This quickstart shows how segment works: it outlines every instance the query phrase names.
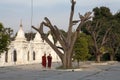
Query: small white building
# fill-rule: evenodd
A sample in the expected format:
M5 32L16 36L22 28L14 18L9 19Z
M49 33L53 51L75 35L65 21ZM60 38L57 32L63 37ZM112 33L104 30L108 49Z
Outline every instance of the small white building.
M0 55L0 66L8 66L28 64L39 63L41 63L41 59L45 52L47 56L48 55L51 54L52 58L52 62L57 62L61 61L59 57L54 51L45 41L43 43L43 39L42 41L40 34L37 32L34 39L30 41L27 41L25 37L24 30L23 32L22 24L21 24L16 37L14 41L13 40L9 46L9 48L8 52L5 52ZM51 34L49 34L48 37L52 42L54 42Z

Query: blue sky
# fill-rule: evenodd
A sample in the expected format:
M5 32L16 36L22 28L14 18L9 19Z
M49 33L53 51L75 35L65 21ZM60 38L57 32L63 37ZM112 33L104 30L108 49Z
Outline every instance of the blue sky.
M33 0L33 20L32 24L35 26L39 26L39 25L44 19L44 17L48 17L52 22L52 23L56 25L61 29L67 30L68 26L68 21L69 17L70 7L71 5L70 0ZM3 23L5 27L11 27L15 32L18 31L21 19L22 19L23 29L27 32L31 30L31 0L1 0L0 3L0 22L2 22ZM74 19L78 19L78 13L84 14L85 12L92 11L93 8L103 6L109 7L112 13L116 13L119 9L120 11L120 0L76 0L77 4L76 2L75 15Z

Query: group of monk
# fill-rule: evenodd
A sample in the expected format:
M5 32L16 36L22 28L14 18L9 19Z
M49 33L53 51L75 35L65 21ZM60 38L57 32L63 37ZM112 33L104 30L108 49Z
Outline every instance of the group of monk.
M43 68L46 68L46 64L48 68L51 68L52 61L52 57L50 53L46 58L46 54L44 52L44 55L42 57L42 64Z

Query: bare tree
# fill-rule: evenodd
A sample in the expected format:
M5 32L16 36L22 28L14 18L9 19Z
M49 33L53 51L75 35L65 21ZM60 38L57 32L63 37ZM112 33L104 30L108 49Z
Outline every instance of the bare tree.
M91 12L84 13L86 14L83 16L79 14L79 16L80 20L73 20L74 12L74 10L76 2L75 0L71 0L71 9L70 13L69 24L67 33L67 37L64 36L57 27L56 25L52 25L50 21L46 16L44 19L46 21L41 22L40 26L41 27L37 28L33 26L32 27L41 34L41 37L50 45L60 58L63 64L63 68L71 68L72 66L72 62L71 58L72 60L73 51L73 47L77 37L80 31L82 26L87 20L91 18L91 16L90 18ZM62 51L63 49L63 53L59 50L60 46L59 48L51 42L45 34L43 30L43 27L48 27L56 40L59 41L59 42L61 46ZM72 30L74 25L77 25L77 27L75 31L73 32ZM78 26L77 24L78 22Z

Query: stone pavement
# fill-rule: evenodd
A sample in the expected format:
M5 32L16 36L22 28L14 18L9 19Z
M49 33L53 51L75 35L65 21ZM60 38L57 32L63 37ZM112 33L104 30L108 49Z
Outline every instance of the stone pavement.
M61 63L54 63L52 69L45 69L47 70L42 69L41 64L24 65L20 66L14 66L4 67L0 67L0 80L120 80L120 63L109 64L105 65L97 65L93 64L95 65L90 64L86 65L85 63L85 65L81 65L80 69L76 69L72 70L74 69L60 70L54 68L61 65L59 64Z

